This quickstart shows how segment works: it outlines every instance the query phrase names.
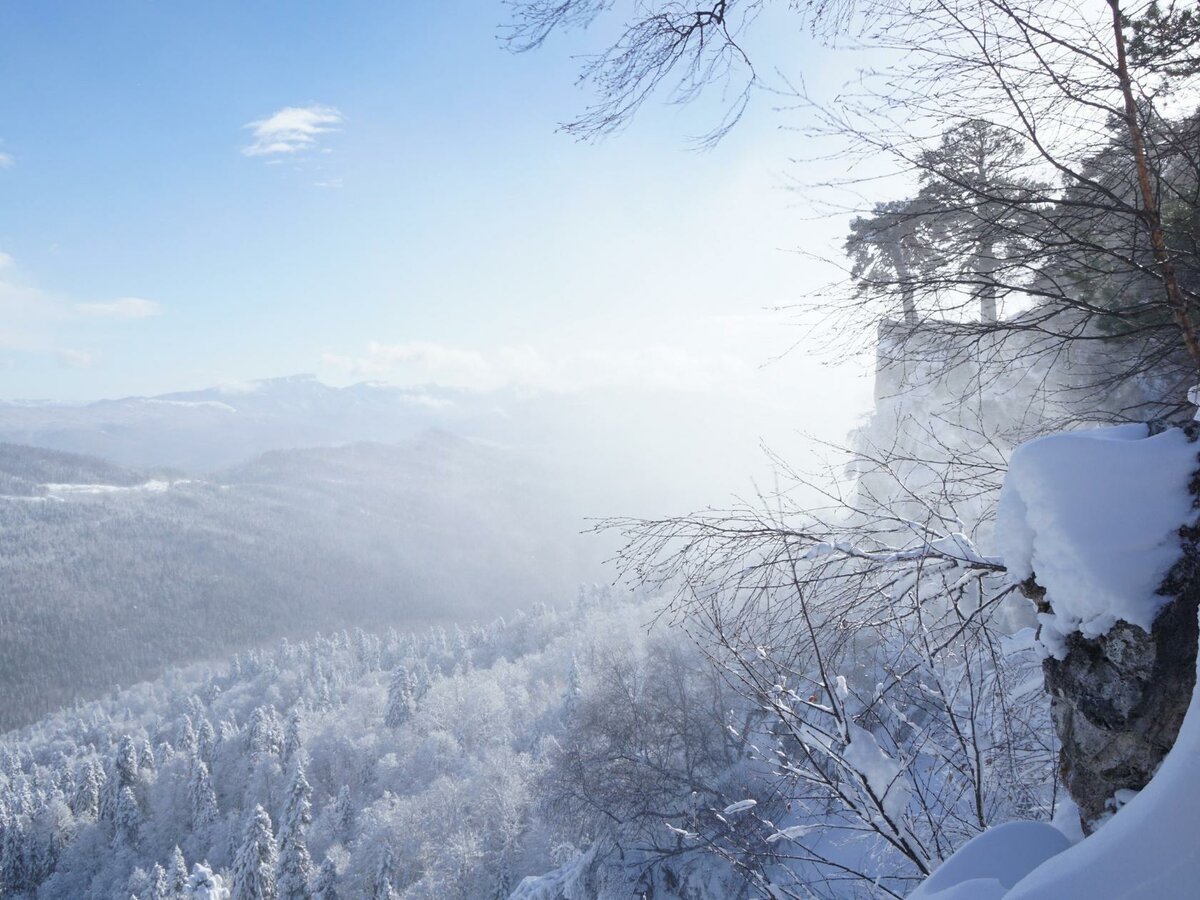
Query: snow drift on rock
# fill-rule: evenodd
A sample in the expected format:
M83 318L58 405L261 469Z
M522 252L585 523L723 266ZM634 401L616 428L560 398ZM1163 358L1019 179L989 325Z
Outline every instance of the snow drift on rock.
M1178 428L1150 436L1146 425L1134 424L1047 436L1024 444L1013 453L997 510L996 543L1011 577L1019 582L1034 574L1054 612L1042 615L1042 640L1050 652L1061 657L1064 637L1076 630L1091 638L1105 633L1120 619L1148 630L1167 598L1156 591L1180 552L1179 527L1196 520L1188 483L1197 466L1197 446Z

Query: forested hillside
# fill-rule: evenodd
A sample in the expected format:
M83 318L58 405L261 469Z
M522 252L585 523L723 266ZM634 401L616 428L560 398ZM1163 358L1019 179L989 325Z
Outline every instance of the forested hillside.
M0 727L13 727L82 696L154 676L168 666L227 653L284 635L307 635L322 628L391 625L407 627L493 616L520 603L556 601L593 562L577 534L582 525L545 472L512 454L435 432L401 445L361 444L337 448L273 452L233 469L206 475L124 469L96 459L10 445L0 447Z
M335 633L242 654L226 665L188 669L43 720L0 744L0 874L6 897L218 897L217 880L236 896L465 898L579 896L627 897L664 892L711 900L751 896L751 885L736 871L745 838L770 851L769 831L753 817L740 824L726 808L751 800L752 749L746 727L755 721L686 637L667 628L645 629L658 603L592 589L562 611L540 608L472 629ZM762 809L786 816L777 797L761 796Z

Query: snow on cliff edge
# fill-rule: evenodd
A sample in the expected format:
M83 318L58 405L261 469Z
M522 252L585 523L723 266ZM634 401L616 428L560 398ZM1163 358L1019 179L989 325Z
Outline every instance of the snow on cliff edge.
M1191 900L1200 894L1200 835L1196 828L1196 812L1200 807L1200 690L1195 690L1177 741L1151 781L1095 833L1067 849L1048 823L1011 823L990 829L966 844L910 896L915 900Z
M1200 444L1192 443L1180 428L1150 435L1147 425L1133 424L1084 431L1056 434L1030 441L1014 450L997 509L996 544L1012 579L1019 582L1034 574L1054 612L1041 615L1041 638L1048 651L1060 657L1064 651L1063 638L1076 630L1091 638L1105 633L1120 619L1148 630L1167 598L1156 591L1180 554L1179 528L1197 519L1188 485L1196 468Z
M1019 581L1035 573L1054 612L1042 615L1042 638L1052 653L1062 648L1064 637L1076 629L1086 635L1104 634L1118 618L1147 629L1168 599L1156 591L1180 553L1179 527L1197 519L1189 486L1200 447L1177 428L1152 436L1146 426L1132 425L1044 437L1022 446L1013 454L997 514L997 540L1011 577ZM1095 833L1073 845L1049 823L1012 822L989 829L960 848L910 896L915 900L1185 900L1200 896L1200 837L1195 826L1200 804L1200 687L1196 688L1178 738L1152 780Z

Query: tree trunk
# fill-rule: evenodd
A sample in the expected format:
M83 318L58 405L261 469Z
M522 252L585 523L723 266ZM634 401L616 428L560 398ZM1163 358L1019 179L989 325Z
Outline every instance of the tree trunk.
M1142 203L1141 216L1149 232L1153 257L1162 281L1168 306L1178 327L1197 374L1200 379L1200 348L1187 300L1183 295L1167 244L1156 197L1151 180L1143 133L1139 121L1136 102L1129 73L1120 5L1120 0L1108 0L1112 12L1114 41L1117 57L1116 72L1124 100L1126 125L1134 155Z

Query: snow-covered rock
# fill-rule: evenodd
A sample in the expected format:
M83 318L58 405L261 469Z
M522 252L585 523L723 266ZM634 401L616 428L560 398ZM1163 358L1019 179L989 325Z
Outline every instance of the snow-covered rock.
M1089 744L1081 730L1096 729L1095 747L1129 756L1130 723L1162 719L1171 713L1164 696L1191 697L1173 745L1141 791L1113 791L1112 814L1092 834L1072 845L1066 836L1049 824L1013 823L993 828L963 846L911 895L918 900L1181 900L1197 896L1200 879L1200 840L1195 825L1200 802L1200 692L1195 685L1199 584L1193 535L1185 527L1196 523L1191 479L1196 468L1196 445L1178 428L1153 435L1142 425L1042 438L1018 449L1005 487L998 531L1006 564L1018 582L1035 575L1051 611L1042 614L1043 635L1050 631L1054 656L1046 661L1048 685L1055 696L1057 725L1068 755ZM1186 659L1191 667L1186 679L1172 677ZM1067 783L1079 760L1066 755Z
M911 896L915 900L1100 900L1191 900L1200 886L1200 836L1196 828L1196 810L1200 808L1200 691L1194 691L1179 737L1157 773L1144 790L1129 799L1101 829L1073 846L1050 825L1037 823L1012 823L991 829L962 847Z
M1149 631L1158 612L1171 599L1157 591L1181 553L1180 528L1197 520L1189 485L1197 466L1197 447L1180 428L1151 434L1147 425L1130 425L1051 435L1025 443L1013 453L997 511L996 544L1012 578L1018 583L1034 576L1051 610L1041 613L1041 640L1051 654L1060 657L1066 652L1065 638L1076 631L1090 638L1105 634L1120 620Z

